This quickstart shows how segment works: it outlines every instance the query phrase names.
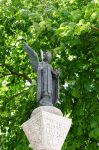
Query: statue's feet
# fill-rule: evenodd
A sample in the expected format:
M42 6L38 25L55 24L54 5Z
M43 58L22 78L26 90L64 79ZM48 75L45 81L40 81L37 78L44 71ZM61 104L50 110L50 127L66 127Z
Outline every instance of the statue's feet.
M53 106L52 101L51 99L44 97L46 98L42 98L39 102L39 106Z

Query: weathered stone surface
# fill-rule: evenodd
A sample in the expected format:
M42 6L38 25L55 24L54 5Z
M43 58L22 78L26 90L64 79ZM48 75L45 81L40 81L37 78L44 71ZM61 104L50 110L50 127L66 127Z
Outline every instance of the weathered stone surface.
M63 116L63 115L60 109L57 108L52 106L41 106L33 110L32 115L31 113L31 117L38 113L39 111L39 113L43 111L47 112L58 115Z
M40 107L39 107L32 112L31 118L22 125L24 131L30 143L33 148L33 150L61 150L61 148L66 137L70 128L71 124L71 119L69 119L65 117L63 117L61 111L58 109L52 106L42 106Z

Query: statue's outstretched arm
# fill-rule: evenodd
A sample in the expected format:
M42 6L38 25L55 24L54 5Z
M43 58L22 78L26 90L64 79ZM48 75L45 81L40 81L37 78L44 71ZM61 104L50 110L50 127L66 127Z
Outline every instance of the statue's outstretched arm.
M25 50L29 56L30 62L33 69L33 70L37 72L38 68L39 60L37 53L32 49L31 49L29 45L25 43L23 43Z

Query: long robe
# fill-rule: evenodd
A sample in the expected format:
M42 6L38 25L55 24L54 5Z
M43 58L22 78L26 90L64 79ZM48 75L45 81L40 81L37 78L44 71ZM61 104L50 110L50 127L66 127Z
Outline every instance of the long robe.
M55 73L52 68L51 65L46 62L40 62L38 68L38 96L39 104L45 106L50 106L54 104L58 99L58 94L59 96L58 89L58 78L55 74Z

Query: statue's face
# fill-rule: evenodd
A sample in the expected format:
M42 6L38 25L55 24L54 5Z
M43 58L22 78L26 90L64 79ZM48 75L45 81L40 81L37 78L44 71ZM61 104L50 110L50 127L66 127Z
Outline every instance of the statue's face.
M44 61L47 62L51 62L52 58L52 57L51 53L47 51L48 52L44 52L43 57L44 57Z

